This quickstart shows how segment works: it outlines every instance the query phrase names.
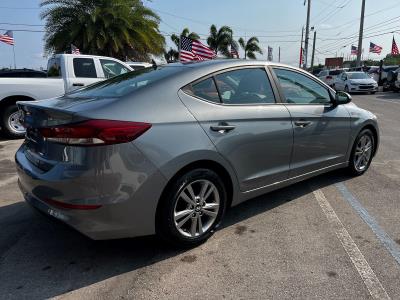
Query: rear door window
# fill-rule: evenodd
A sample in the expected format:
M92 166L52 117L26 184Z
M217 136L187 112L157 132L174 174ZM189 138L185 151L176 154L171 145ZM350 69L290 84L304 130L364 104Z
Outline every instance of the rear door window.
M57 78L61 77L61 68L60 59L58 58L53 58L49 59L47 70L47 76L51 78Z
M94 60L91 58L74 58L73 60L73 64L75 77L80 78L97 78L97 75Z
M223 73L215 76L215 80L217 84L219 93L220 93L222 102L226 104L258 104L275 103L275 97L265 69L251 68L247 68Z
M104 74L106 78L111 78L118 75L124 74L130 71L130 70L121 64L115 61L111 60L100 59L100 61Z
M212 77L206 79L196 83L192 84L186 88L185 87L185 91L192 95L200 98L206 100L217 103L220 103L220 100L217 88L216 87L215 83Z

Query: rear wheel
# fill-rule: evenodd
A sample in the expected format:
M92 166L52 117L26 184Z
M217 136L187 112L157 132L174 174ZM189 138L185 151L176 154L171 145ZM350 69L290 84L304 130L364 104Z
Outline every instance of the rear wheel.
M157 234L162 238L175 245L188 247L200 244L208 239L213 233L215 229L220 223L224 214L227 200L226 191L224 184L218 175L214 171L207 169L195 169L179 177L172 185L167 193L166 198L161 200L160 206L157 213Z
M349 93L349 89L347 85L346 85L344 89L345 92L348 93Z
M351 174L357 176L361 175L367 171L369 167L372 160L375 149L375 141L373 133L369 129L365 129L359 133L354 144L350 158L349 164L348 168Z
M20 138L24 137L25 133L25 129L21 123L20 122L19 117L20 119L20 114L18 108L14 103L13 105L7 106L1 114L0 119L2 130L2 132L6 137L11 138Z

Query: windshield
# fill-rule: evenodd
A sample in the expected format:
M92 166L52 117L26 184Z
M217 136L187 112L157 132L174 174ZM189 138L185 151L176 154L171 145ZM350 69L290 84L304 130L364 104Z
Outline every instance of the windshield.
M78 97L86 98L97 97L122 97L138 89L151 84L162 79L179 72L184 68L180 67L159 67L157 68L148 68L134 71L114 77L108 80L97 83L70 93L67 95L70 97Z
M330 71L329 74L330 75L336 76L342 73L344 71L340 70L333 70L335 71Z
M349 73L347 74L350 80L351 79L367 79L369 78L366 73L362 72L358 72L356 73Z

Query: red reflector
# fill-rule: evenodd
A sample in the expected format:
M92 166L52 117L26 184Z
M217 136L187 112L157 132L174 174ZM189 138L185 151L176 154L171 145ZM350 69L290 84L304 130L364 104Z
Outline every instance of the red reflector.
M147 123L122 121L104 120L90 120L82 122L45 128L40 129L42 136L50 141L67 144L82 145L111 144L124 143L132 141L151 128L151 124Z
M77 204L73 204L61 202L51 199L44 199L44 201L53 206L58 207L64 209L68 209L87 210L91 210L100 208L103 205L95 205Z

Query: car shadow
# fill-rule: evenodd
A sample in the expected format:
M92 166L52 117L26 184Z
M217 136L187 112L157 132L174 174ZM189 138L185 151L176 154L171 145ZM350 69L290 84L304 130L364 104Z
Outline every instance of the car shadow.
M18 299L48 298L63 294L107 279L116 276L142 268L181 254L189 250L172 248L154 237L147 237L117 240L101 241L93 241L65 225L42 215L33 210L24 202L20 202L0 208L0 276L0 291L9 298ZM342 171L335 171L267 194L248 201L228 210L220 230L232 226L236 226L242 221L268 211L285 203L312 192L310 187L319 188L349 179Z
M376 95L376 98L381 99L388 99L393 100L400 99L400 93L396 92L392 92L388 91L389 92L380 93Z

